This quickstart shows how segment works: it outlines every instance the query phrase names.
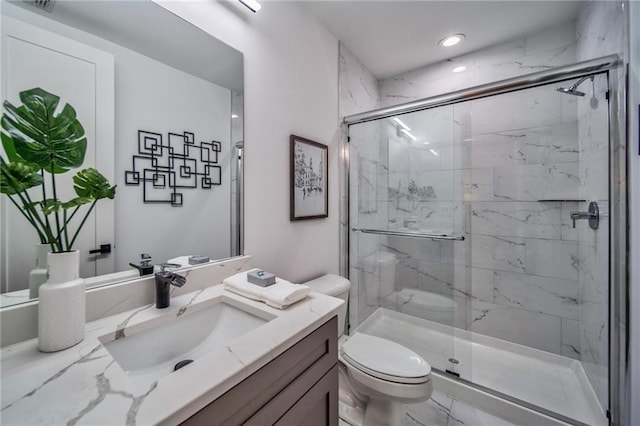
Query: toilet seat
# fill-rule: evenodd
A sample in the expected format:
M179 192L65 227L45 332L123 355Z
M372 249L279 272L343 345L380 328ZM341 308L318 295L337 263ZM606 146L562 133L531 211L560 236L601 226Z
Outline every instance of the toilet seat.
M373 377L390 382L406 384L417 384L424 383L430 379L431 366L416 353L403 346L391 341L362 333L356 332L341 346L340 350L343 360L353 367Z

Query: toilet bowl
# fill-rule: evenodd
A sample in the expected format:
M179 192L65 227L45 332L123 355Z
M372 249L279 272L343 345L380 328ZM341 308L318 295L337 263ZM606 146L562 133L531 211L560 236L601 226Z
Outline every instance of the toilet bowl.
M371 426L400 424L405 414L404 404L425 401L430 397L433 390L430 365L416 353L401 345L385 339L363 333L356 332L349 336L343 336L345 314L339 311L339 379L340 417L354 426ZM347 279L334 275L327 275L305 283L314 291L347 300L350 284Z
M400 424L404 415L404 404L425 401L432 395L431 366L417 354L403 346L391 341L362 333L356 332L341 345L339 352L339 360L345 368L346 375L357 402L364 403L363 426Z

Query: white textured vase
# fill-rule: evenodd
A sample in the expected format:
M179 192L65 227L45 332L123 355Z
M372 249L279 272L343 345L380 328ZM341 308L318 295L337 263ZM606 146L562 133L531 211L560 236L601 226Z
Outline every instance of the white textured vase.
M36 267L30 271L29 280L29 298L31 299L38 298L39 292L39 287L47 281L47 255L50 250L50 244L38 244L36 247Z
M40 286L39 293L38 316L38 347L41 352L52 352L62 350L70 347L82 341L85 334L85 313L86 309L85 288L85 281L79 277L79 251L60 253L49 253L47 258L48 268L48 281Z

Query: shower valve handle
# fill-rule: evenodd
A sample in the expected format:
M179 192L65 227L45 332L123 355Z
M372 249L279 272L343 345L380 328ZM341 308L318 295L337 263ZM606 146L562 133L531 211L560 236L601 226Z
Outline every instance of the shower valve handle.
M577 227L576 226L576 220L585 219L589 221L589 225L591 229L597 229L599 224L599 210L597 202L590 202L589 207L587 212L581 211L574 211L570 212L570 216L573 222L573 228Z

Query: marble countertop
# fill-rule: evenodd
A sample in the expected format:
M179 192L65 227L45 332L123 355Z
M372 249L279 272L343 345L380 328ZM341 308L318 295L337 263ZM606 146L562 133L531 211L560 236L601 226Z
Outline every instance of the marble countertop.
M37 339L32 339L6 347L1 351L1 405L0 418L3 425L65 424L69 425L130 424L177 424L183 421L266 364L332 317L344 301L316 293L284 310L279 310L223 290L222 285L215 286L173 297L170 308L159 310L150 305L87 323L85 340L73 347L56 353L42 353L37 350ZM126 374L102 344L106 336L127 335L127 331L144 326L145 322L164 315L181 316L198 304L220 298L242 303L273 319L236 339L231 343L202 356L186 367L146 384L134 380Z

